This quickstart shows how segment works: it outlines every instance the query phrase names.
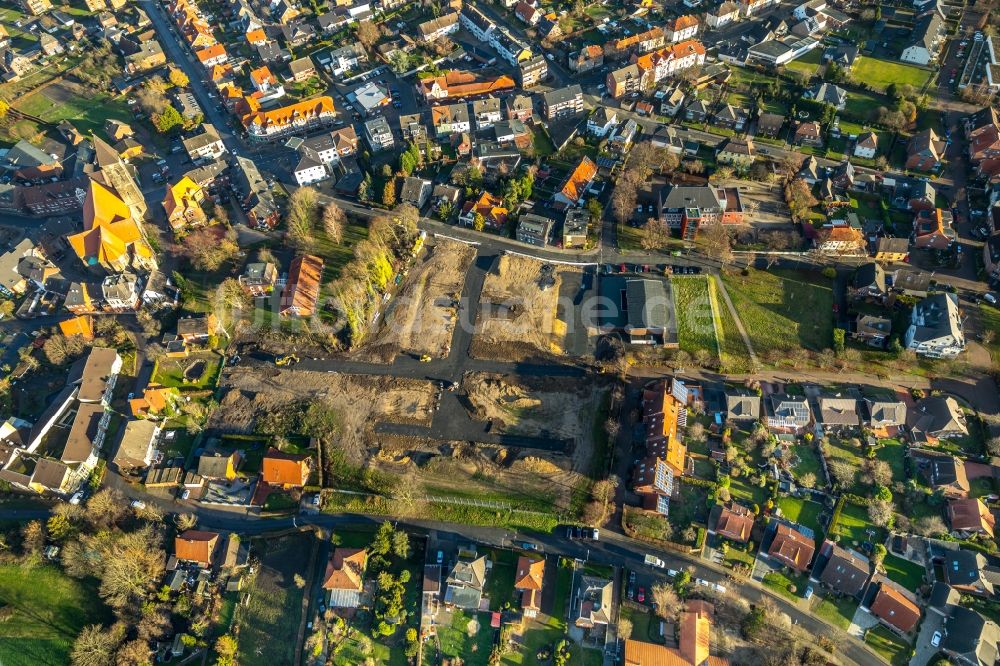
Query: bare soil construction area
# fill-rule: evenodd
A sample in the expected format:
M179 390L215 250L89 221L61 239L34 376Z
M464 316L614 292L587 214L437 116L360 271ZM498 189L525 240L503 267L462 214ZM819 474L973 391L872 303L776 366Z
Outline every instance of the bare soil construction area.
M403 287L391 301L377 331L361 351L358 357L389 362L400 352L442 358L448 355L457 319L457 308L467 273L476 252L473 247L459 242L441 241L429 247L421 262L415 265L404 279Z
M468 373L463 379L462 388L467 394L474 418L486 421L491 419L497 432L521 435L571 439L578 443L589 439L593 416L598 406L597 401L600 392L587 382L552 378L513 378L509 376L489 373Z
M433 417L436 389L430 381L383 376L336 374L272 368L260 369L235 367L227 372L221 384L225 394L207 426L221 431L250 434L256 431L256 420L265 413L302 401L322 401L334 408L341 417L341 429L339 445L353 464L363 463L368 456L367 449L373 442L373 427L379 421L428 425Z
M559 300L566 280L579 285L580 274L578 270L556 266L533 259L515 255L501 255L487 275L483 287L475 334L471 347L472 354L477 358L498 359L519 361L536 356L561 355L564 351L567 329L567 318L573 314L565 311L569 306Z

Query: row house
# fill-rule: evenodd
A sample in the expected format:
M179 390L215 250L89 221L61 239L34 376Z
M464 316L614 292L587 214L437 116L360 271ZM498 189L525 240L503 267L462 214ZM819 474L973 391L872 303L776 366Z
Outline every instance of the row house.
M692 67L705 64L706 50L702 43L696 40L690 40L671 45L642 56L633 56L632 63L637 69L626 71L622 77L620 70L608 74L607 85L609 94L616 98L623 96L622 88L634 87L637 91L648 91L665 78ZM637 78L635 84L628 80ZM623 87L623 78L626 80Z
M460 25L458 12L452 12L431 20L422 23L417 26L421 41L426 43L430 43L442 38L453 34L457 32Z
M697 17L692 15L684 15L678 17L672 21L667 23L664 29L667 42L674 43L692 39L697 35L700 23Z
M335 120L335 112L332 97L322 96L266 111L260 109L259 103L252 97L243 98L251 111L243 116L242 122L251 141L265 141L284 136L293 132L302 132L324 124L329 124Z
M437 137L442 137L471 131L471 124L467 103L459 104L446 105L431 107L431 123Z
M969 157L971 161L978 162L988 159L1000 158L1000 114L994 107L989 106L969 117L966 121L966 129L969 145Z
M600 67L604 65L604 52L600 45L587 45L576 52L569 55L568 66L571 71L581 73L587 72Z
M499 98L491 97L472 101L472 111L475 118L477 129L486 129L491 127L502 119Z
M612 50L616 55L623 56L629 53L635 53L640 54L649 52L662 47L666 44L666 36L664 30L658 28L654 28L647 31L619 39L612 43Z

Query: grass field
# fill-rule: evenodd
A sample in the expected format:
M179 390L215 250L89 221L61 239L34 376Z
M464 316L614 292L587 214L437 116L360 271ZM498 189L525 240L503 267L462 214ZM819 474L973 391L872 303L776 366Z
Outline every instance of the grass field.
M714 281L719 278L713 277L709 292L714 319L716 335L719 342L722 369L730 373L740 373L749 371L750 367L748 350L738 329L732 313L718 292L718 287Z
M483 666L487 664L494 634L494 630L489 627L489 614L480 614L476 618L460 610L455 610L452 615L451 622L448 626L439 625L437 630L441 648L441 655L447 657L461 656L466 666ZM477 620L479 627L470 637L468 627L472 620Z
M858 607L857 601L851 598L838 599L831 596L823 597L816 596L812 608L813 613L841 629L846 631L850 626L851 622Z
M785 572L771 571L764 576L762 580L765 586L770 588L782 596L794 602L801 600L807 585L807 580L805 576L783 573Z
M890 579L902 585L911 591L915 591L924 583L925 569L919 565L891 554L887 554L883 561L883 565L886 569L887 575Z
M817 486L823 486L823 475L819 451L811 444L797 444L792 450L793 455L797 458L797 462L793 468L793 474L796 479L801 479L803 475L810 473L815 474Z
M885 538L886 534L884 529L875 527L869 520L866 508L849 503L845 503L836 524L831 526L830 534L841 536L841 545L848 547L859 545L866 541L873 540L873 543L881 543ZM874 531L874 540L869 536L866 531L870 529Z
M782 512L783 516L789 520L800 524L813 530L818 543L821 539L822 530L819 522L819 517L823 510L822 505L818 503L791 497L780 497L777 503Z
M313 543L312 534L301 534L276 540L258 540L253 543L254 551L261 560L246 606L238 608L239 640L238 658L243 666L269 666L294 662L298 642L297 637L302 611L303 591L294 584L293 575L307 570Z
M93 581L78 581L68 577L54 566L40 565L29 570L17 565L5 564L0 567L0 607L11 609L12 615L0 623L0 662L5 666L57 666L70 663L70 651L76 637L85 624L103 624L111 619L111 613L100 601Z
M50 123L57 123L63 120L70 120L81 133L88 134L96 131L101 134L105 122L110 119L131 123L136 123L123 98L113 98L104 94L94 95L85 93L75 85L59 81L43 89L20 98L13 103L14 108L24 113L38 117Z
M891 468L894 481L905 482L906 447L899 439L888 439L879 441L881 446L876 450L876 459L886 461Z
M919 89L932 77L932 72L913 65L863 56L859 56L854 64L853 71L854 78L877 90L884 90L890 83L907 84Z
M981 322L980 329L983 330L1000 331L1000 308L988 304L984 302L980 304L979 317ZM994 335L994 339L988 346L994 367L1000 366L1000 341Z
M759 354L771 350L787 351L799 347L820 351L831 346L833 325L832 315L833 297L832 289L827 284L819 284L806 274L788 271L772 271L768 272L753 270L747 277L739 274L724 275L723 279L734 305L755 350Z
M213 352L194 353L186 358L161 358L157 363L152 381L168 388L175 388L197 390L208 388L214 385L219 373L222 358ZM206 365L197 380L189 382L185 381L184 374L185 370L201 360Z
M706 350L714 355L718 355L718 346L712 314L707 277L703 276L671 278L678 323L678 339L680 348L692 353L700 349Z
M878 625L868 631L865 637L865 642L892 666L904 666L909 663L911 650L911 646L882 625Z
M817 48L809 51L801 57L786 64L785 67L789 70L801 72L811 77L815 74L821 63L822 57L822 49Z

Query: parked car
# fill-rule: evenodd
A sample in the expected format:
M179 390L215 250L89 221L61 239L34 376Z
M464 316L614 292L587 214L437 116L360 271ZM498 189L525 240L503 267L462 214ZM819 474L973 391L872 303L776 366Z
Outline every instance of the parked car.
M131 508L138 510L142 510L146 508L145 502L138 500L133 500L130 504Z
M512 543L514 547L524 550L539 551L540 549L539 545L531 542L523 541L514 541Z
M70 504L75 505L80 504L84 497L84 491L78 491L73 494L69 501Z
M645 591L643 587L639 587L637 592L636 599L639 603L643 603L645 600Z
M938 647L940 644L943 637L941 631L935 631L931 639L930 643L932 647Z
M808 600L809 599L811 598L814 592L813 588L811 585L806 587L804 595L804 598Z

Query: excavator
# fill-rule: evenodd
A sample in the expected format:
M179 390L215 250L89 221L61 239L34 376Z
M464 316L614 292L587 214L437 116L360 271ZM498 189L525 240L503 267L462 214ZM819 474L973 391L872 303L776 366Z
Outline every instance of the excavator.
M294 365L300 361L299 357L294 354L288 354L275 357L275 365L280 367Z

